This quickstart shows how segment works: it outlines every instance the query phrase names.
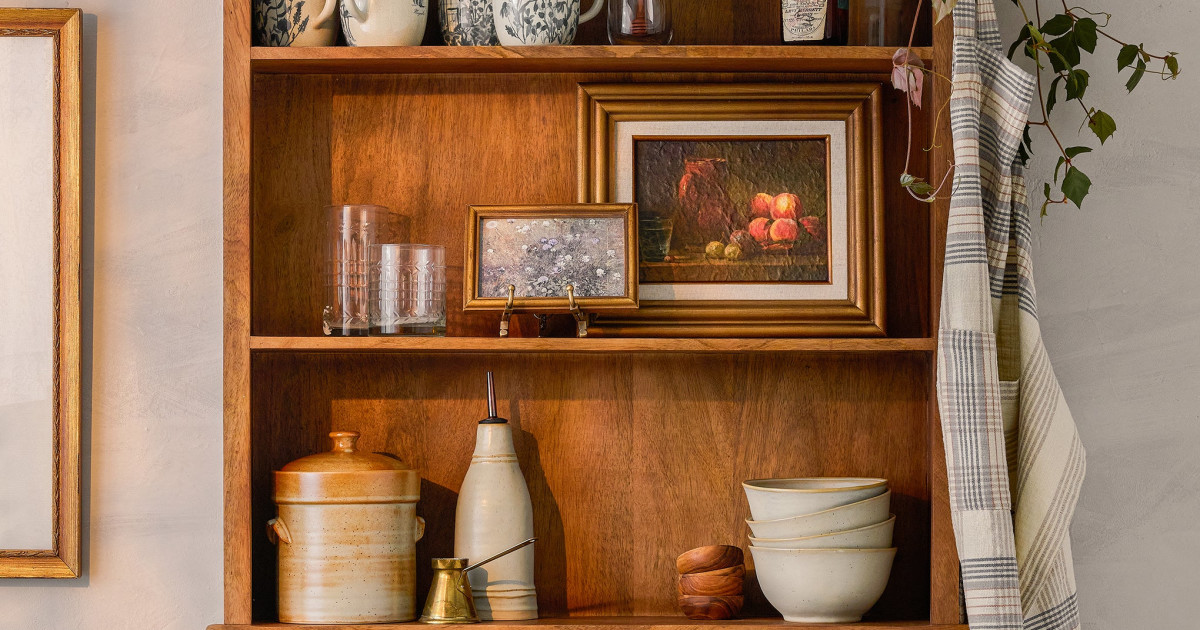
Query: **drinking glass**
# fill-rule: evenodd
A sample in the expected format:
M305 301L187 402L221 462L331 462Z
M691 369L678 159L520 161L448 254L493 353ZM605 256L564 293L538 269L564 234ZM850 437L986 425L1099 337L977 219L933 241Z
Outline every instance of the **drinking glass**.
M393 335L440 336L446 333L446 290L445 250L441 246L418 244L382 244L371 248L370 293L369 302L371 335Z
M621 44L644 45L664 45L670 43L673 34L669 3L665 0L609 0L608 9L608 31L610 43L617 45Z
M663 262L670 250L673 228L673 222L671 218L657 217L644 217L639 220L639 246L642 258L649 262Z
M375 205L338 205L325 208L326 234L324 280L325 305L323 311L323 334L334 336L367 336L369 323L368 300L368 280L369 248L380 240L391 239L395 216L386 207Z

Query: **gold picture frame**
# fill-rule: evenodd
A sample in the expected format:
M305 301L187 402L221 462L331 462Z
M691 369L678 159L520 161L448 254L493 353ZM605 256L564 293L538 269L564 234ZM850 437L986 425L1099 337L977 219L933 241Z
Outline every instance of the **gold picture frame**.
M81 301L80 272L81 224L80 42L81 14L80 9L0 9L0 40L11 41L0 54L8 55L10 78L22 75L17 81L49 86L50 95L41 96L34 90L17 95L27 104L45 98L46 107L25 108L45 117L48 144L44 166L35 151L20 156L22 167L37 170L37 176L13 175L23 181L46 180L46 189L35 201L10 208L31 225L38 223L31 216L36 208L47 208L46 224L41 224L50 250L38 252L52 267L45 290L45 306L40 298L6 295L6 299L28 299L49 311L48 339L48 401L42 411L48 410L46 436L53 436L35 453L38 469L44 465L48 474L49 506L45 526L49 531L34 534L50 544L16 549L0 540L0 578L77 578L81 573L80 368L80 317ZM21 416L23 406L10 407L26 433L34 431L34 420ZM22 501L32 501L29 488L22 486L6 496L20 496ZM26 373L36 370L24 362L18 367ZM45 66L28 63L33 58L44 60ZM4 439L14 438L8 446L18 448L15 434ZM31 274L45 269L37 265L28 269ZM33 127L20 126L17 137ZM0 484L15 481L5 475ZM47 39L43 47L32 40ZM4 518L15 517L7 508ZM27 530L17 526L23 537ZM24 139L37 145L42 141Z
M882 190L882 87L876 83L827 83L647 84L586 84L579 86L578 167L578 194L581 202L636 202L635 184L625 182L619 195L617 182L633 181L633 174L617 171L634 169L628 143L663 135L653 132L654 126L694 129L683 136L722 136L716 129L723 126L797 126L808 120L845 130L834 138L844 149L844 155L834 156L844 164L845 198L844 238L829 239L840 247L844 244L844 294L818 299L655 299L643 285L640 307L636 312L598 315L590 329L595 335L665 337L874 337L886 335ZM618 165L617 151L620 146L625 163ZM779 133L764 133L761 137L771 139ZM646 129L641 135L630 128Z
M613 224L608 227L609 237L618 239L619 243L605 248L606 255L622 262L608 269L598 267L595 271L609 274L605 285L621 287L611 295L590 295L583 285L575 288L574 302L579 308L589 312L638 308L636 208L635 204L612 204L581 203L569 204L498 206L475 205L469 207L466 232L464 278L464 311L503 310L509 305L514 313L544 313L567 312L571 308L566 291L552 290L553 295L533 296L522 290L516 290L510 306L508 297L493 291L490 295L481 288L481 279L489 274L481 266L485 261L480 251L484 246L481 240L489 223L527 227L532 221L545 222L556 219L583 220L612 220ZM538 277L559 272L552 269L543 274L537 269ZM547 250L559 246L542 243ZM612 273L620 274L619 278L613 278Z

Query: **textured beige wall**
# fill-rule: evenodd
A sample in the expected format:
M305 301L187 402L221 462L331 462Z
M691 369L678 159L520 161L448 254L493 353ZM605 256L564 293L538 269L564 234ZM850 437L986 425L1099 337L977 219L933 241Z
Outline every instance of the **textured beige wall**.
M0 580L0 628L16 630L67 629L109 630L196 629L221 619L221 6L216 0L87 0L83 2L35 2L19 0L4 5L83 8L85 281L91 311L85 310L86 393L84 423L84 579L60 581Z
M1200 73L1200 3L1190 0L1131 3L1120 0L1095 0L1083 3L1089 10L1113 12L1112 33L1157 50L1177 50L1185 72L1176 82L1163 82L1148 74L1131 96L1123 89L1128 73L1115 77L1117 46L1101 38L1096 59L1086 66L1092 77L1086 101L1111 113L1119 126L1116 135L1079 166L1093 179L1092 194L1080 210L1058 205L1035 231L1035 270L1044 340L1088 451L1088 471L1072 531L1082 620L1087 630L1192 630L1200 626L1191 604L1200 590L1200 374L1200 127L1195 121ZM1076 102L1055 107L1055 122L1071 140L1099 146L1089 131L1077 136L1081 112ZM1031 167L1035 176L1051 174L1055 160L1046 137L1036 136L1039 154ZM1010 40L1023 22L1009 0L995 0L1002 13L1005 37ZM1058 1L1042 0L1043 7L1062 6Z
M86 211L95 215L88 278L94 278L90 418L85 448L86 578L72 582L6 581L0 584L0 628L196 629L221 615L220 400L220 8L218 0L90 0L86 3L44 2L35 6L85 8L85 95L85 147ZM1185 74L1178 82L1162 84L1147 76L1134 96L1124 96L1123 81L1112 77L1116 49L1101 41L1104 57L1091 64L1093 98L1116 117L1120 129L1086 169L1096 183L1083 211L1060 207L1036 229L1038 286L1045 340L1089 451L1089 471L1073 532L1083 621L1086 629L1195 629L1191 603L1200 584L1200 343L1200 127L1191 118L1196 110L1199 8L1192 0L1167 0L1134 7L1117 0L1099 0L1089 8L1116 11L1116 26L1131 38L1180 51ZM1009 34L1020 26L1007 0L998 0ZM1043 143L1034 171L1048 173L1054 163ZM1063 129L1072 134L1077 123L1064 120Z

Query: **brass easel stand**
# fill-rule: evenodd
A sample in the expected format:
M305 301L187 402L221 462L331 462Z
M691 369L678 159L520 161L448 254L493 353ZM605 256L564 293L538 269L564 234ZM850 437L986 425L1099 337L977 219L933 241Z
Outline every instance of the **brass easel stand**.
M576 323L577 335L580 339L588 336L588 316L584 313L576 302L573 285L567 285L567 303L569 311ZM499 329L499 337L509 337L510 323L514 311L515 287L512 283L508 287L508 298L501 319ZM539 332L544 331L546 327L545 315L536 315L539 320Z

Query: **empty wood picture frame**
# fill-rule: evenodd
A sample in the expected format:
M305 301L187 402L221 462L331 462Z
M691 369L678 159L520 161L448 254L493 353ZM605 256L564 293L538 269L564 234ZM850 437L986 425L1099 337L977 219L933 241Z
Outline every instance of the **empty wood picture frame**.
M553 204L514 206L470 206L466 231L464 283L464 310L504 310L508 302L508 286L514 286L513 312L536 313L564 312L569 309L567 287L572 285L576 304L587 312L618 309L635 309L638 305L636 273L637 263L636 208L631 204Z
M638 204L640 309L631 312L598 315L590 330L597 335L691 337L881 336L885 334L882 209L881 87L878 83L582 84L579 90L579 200Z
M80 34L81 12L77 9L0 9L0 102L0 250L0 289L6 319L0 330L0 577L74 578L80 576Z

